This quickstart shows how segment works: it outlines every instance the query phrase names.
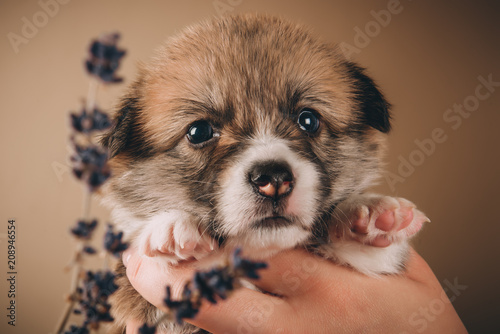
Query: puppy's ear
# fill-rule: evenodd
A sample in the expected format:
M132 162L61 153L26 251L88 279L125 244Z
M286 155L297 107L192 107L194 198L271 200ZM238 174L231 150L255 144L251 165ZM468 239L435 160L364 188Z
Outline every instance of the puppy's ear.
M126 149L126 147L130 145L133 134L134 121L138 108L137 98L127 96L121 100L119 109L114 118L114 124L111 130L102 137L101 142L103 146L108 148L111 158L115 156Z
M111 158L123 152L125 152L136 158L149 156L151 152L151 148L145 139L142 130L139 119L142 107L141 102L141 98L144 85L144 70L142 64L139 64L139 75L129 88L128 92L121 100L118 106L118 110L114 116L114 124L111 130L101 138L101 144L109 150Z
M355 99L358 104L362 119L362 122L384 133L389 132L391 128L390 121L390 105L371 78L365 74L365 69L351 62L346 62L347 71L349 76L354 80L354 85Z

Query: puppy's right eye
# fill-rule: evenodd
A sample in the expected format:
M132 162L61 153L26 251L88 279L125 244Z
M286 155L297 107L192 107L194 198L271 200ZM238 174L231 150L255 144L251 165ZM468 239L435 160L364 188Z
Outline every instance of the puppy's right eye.
M209 140L213 138L214 134L212 126L206 121L200 120L192 124L189 129L187 135L188 140L193 144L199 144Z
M300 129L307 132L311 134L314 134L318 130L320 125L320 121L319 118L315 112L309 109L305 109L303 110L302 110L298 117L297 122L299 125Z

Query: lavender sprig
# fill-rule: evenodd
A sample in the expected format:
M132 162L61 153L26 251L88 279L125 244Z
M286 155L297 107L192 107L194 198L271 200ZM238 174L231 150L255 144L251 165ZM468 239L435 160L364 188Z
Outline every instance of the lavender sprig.
M99 328L100 323L113 321L110 312L111 306L108 302L109 296L118 288L114 282L115 276L110 270L104 270L95 272L83 270L82 264L84 257L96 254L97 250L89 244L98 223L96 219L90 219L90 206L92 194L100 188L111 176L111 171L108 164L108 150L97 144L95 138L97 134L112 127L112 123L109 117L98 107L96 102L97 92L100 84L108 84L123 81L115 75L121 59L125 55L125 51L118 49L117 44L120 35L115 34L104 34L92 42L89 48L89 55L85 62L85 67L91 78L88 95L86 103L79 113L71 113L70 122L73 132L70 137L75 152L71 157L74 175L87 185L84 200L82 217L70 231L73 236L78 240L78 244L74 259L71 264L73 271L73 277L71 285L71 292L68 297L69 303L56 329L56 333L62 333L67 323L71 313L82 314L85 318L81 326L72 325L65 333L84 334ZM104 248L116 256L126 249L127 245L121 241L122 234L108 231ZM103 264L107 267L106 258Z
M139 331L139 334L150 333L155 333L154 328L161 322L166 320L175 321L179 324L183 324L183 319L192 319L197 315L204 300L212 304L216 304L220 300L226 299L235 290L240 287L239 280L247 278L258 279L259 277L258 271L267 268L267 264L263 262L252 261L241 256L241 249L236 249L226 264L207 271L201 271L195 273L192 280L188 281L185 285L180 300L175 300L172 298L170 285L166 287L166 296L164 299L164 304L170 312L160 319L155 325L151 326L144 324Z

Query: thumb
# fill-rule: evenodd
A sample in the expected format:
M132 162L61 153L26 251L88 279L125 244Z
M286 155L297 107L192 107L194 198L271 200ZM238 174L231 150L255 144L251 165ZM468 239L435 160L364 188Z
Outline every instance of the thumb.
M128 249L123 253L122 258L123 262L126 267L126 273L129 280L132 285L148 302L165 311L166 309L163 300L166 294L166 286L170 285L174 298L180 297L186 281L191 278L195 270L194 266L190 263L185 263L173 266L164 258L160 256L154 257L139 254L136 248L133 247Z

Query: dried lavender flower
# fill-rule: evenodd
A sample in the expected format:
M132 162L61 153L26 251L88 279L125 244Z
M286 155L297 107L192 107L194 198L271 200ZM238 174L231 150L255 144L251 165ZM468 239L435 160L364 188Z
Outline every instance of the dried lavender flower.
M100 271L93 275L93 283L98 291L97 295L101 298L107 298L119 288L115 283L116 276L110 271L106 271L104 272Z
M263 262L255 262L241 257L241 248L237 248L233 254L233 263L234 269L241 277L245 277L253 279L259 279L259 274L258 276L257 270L263 269L267 268L267 264Z
M95 145L87 146L89 147L84 147L79 145L75 145L76 154L72 156L72 159L76 164L80 164L85 166L89 166L97 169L102 168L106 165L108 158L107 151L100 147Z
M103 148L95 145L85 146L81 146L75 143L75 153L71 158L73 165L73 174L79 179L87 183L91 192L95 191L99 187L111 176L111 170L107 164L108 158L108 152Z
M105 130L111 127L112 123L108 115L97 108L94 108L92 112L88 112L83 108L79 114L73 113L70 114L72 128L77 132L81 133L88 134L94 131L100 131Z
M89 334L89 330L85 327L78 327L74 325L71 325L70 328L70 330L65 332L64 334Z
M201 297L209 301L210 303L215 304L217 303L216 296L222 299L227 299L227 293L233 290L234 286L233 287L234 276L230 272L228 267L223 267L221 268L215 268L208 272L199 272L195 273L193 280L193 284L195 289L200 293Z
M121 82L122 78L115 77L115 73L118 68L120 63L120 59L124 56L126 52L117 48L117 43L120 37L120 35L116 33L104 34L92 43L89 49L89 56L85 63L87 71L90 75L94 76L106 83L114 83Z
M89 222L86 222L83 220L78 221L76 227L75 227L70 230L73 235L78 238L81 239L87 240L91 238L92 234L92 233L95 229L97 225L97 220L93 220Z
M116 257L118 258L120 257L122 252L126 250L128 248L128 244L123 242L122 243L123 233L121 231L115 234L113 231L113 226L110 224L108 224L108 229L105 235L104 240L104 246L107 251L111 253Z
M192 293L188 282L185 286L183 291L181 300L172 300L171 295L171 290L170 286L167 286L166 291L166 296L164 300L165 305L169 308L175 317L178 324L182 324L184 318L190 319L194 318L199 311L199 305L192 302L191 297Z
M85 306L86 311L85 313L86 319L84 322L84 326L88 326L92 329L98 329L101 322L111 322L115 319L110 315L111 304L103 302L101 303L92 305L90 304Z
M156 332L156 326L149 326L146 324L145 324L139 328L139 334L155 334Z
M94 303L106 302L109 296L118 289L118 287L115 282L115 275L110 271L99 271L95 273L91 271L87 271L83 280L83 291L82 296L90 303Z
M93 247L89 246L85 246L82 251L87 254L90 254L91 255L96 253L96 251Z
M114 320L110 313L111 306L108 302L109 296L116 291L118 287L115 282L115 275L110 271L99 271L95 273L91 271L87 271L83 280L83 285L80 289L81 293L80 293L78 302L80 306L81 313L85 314L85 320L82 327L89 327L93 329L98 329L101 322L110 322Z

